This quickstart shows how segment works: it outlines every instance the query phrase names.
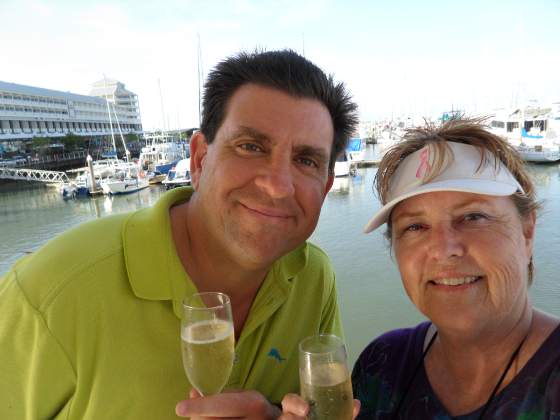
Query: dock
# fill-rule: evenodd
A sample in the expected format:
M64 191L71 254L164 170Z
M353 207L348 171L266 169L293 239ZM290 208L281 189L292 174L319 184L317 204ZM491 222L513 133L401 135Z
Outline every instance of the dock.
M354 164L359 168L375 167L376 165L377 167L380 162L380 159L375 159L371 160L364 160L355 162L351 162Z

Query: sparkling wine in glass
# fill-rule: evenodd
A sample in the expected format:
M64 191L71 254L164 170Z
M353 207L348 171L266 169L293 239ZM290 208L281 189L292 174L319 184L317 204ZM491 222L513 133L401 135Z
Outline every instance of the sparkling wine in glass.
M310 409L308 416L309 420L352 420L353 398L350 375L347 365L347 355L343 341L336 335L322 334L306 338L299 344L299 358L300 388L301 396L308 402Z
M182 353L184 369L191 385L197 389L204 396L220 393L227 382L232 370L234 355L234 328L230 300L228 296L221 292L195 293L183 301L183 317L181 327Z

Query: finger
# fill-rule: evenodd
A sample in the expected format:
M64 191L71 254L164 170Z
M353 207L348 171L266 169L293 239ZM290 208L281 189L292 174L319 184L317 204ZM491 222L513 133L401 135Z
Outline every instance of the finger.
M194 388L192 388L189 394L189 397L192 399L199 398L203 396Z
M360 411L361 405L361 401L359 400L354 399L353 404L353 419L355 419L358 415Z
M238 393L226 393L196 398L180 402L176 407L176 412L179 416L195 418L198 417L221 417L226 418L245 417L248 403L246 395Z
M294 414L290 413L283 413L279 418L278 420L305 420L305 417L300 417Z
M305 417L308 413L309 407L306 401L297 394L288 394L283 397L282 404L283 413L292 414L301 417Z

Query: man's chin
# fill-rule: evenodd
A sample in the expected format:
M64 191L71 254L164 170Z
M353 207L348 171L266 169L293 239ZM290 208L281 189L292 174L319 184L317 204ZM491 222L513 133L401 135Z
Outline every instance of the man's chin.
M263 240L248 243L245 241L237 246L237 259L245 266L250 266L254 269L268 268L276 261L299 246L300 244L289 246L282 244L282 246L275 246Z

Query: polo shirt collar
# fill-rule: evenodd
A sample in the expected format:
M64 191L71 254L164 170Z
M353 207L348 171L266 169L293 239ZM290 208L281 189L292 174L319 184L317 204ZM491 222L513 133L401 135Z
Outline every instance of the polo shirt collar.
M172 235L169 210L173 205L188 201L193 192L192 188L178 188L165 193L154 206L139 210L133 213L126 222L123 228L122 235L125 263L128 276L133 292L137 297L150 300L172 300L175 314L181 318L181 301L185 295L195 293L196 288L183 268L177 253Z
M185 271L178 256L172 235L169 210L172 206L189 200L193 192L192 187L174 189L164 194L155 205L135 212L128 218L123 227L122 236L125 263L129 281L135 295L140 298L150 300L172 300L175 314L180 318L182 313L182 298L197 292L196 287ZM266 283L274 282L274 289L282 295L287 296L292 280L307 264L309 250L306 242L275 262L261 288L264 293L270 286Z

